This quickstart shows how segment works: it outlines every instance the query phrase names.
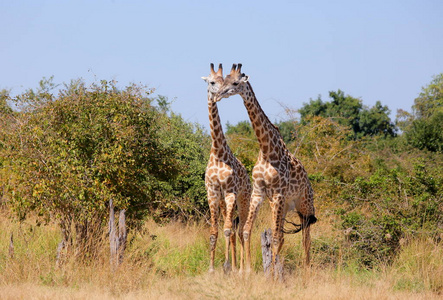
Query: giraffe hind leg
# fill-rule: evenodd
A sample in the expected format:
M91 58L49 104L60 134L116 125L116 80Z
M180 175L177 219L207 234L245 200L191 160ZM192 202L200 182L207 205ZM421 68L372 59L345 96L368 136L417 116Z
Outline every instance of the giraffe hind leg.
M235 228L235 232L238 234L238 238L240 243L239 273L243 273L244 269L244 259L245 249L243 233L244 226L249 213L250 191L246 187L239 195L237 198L237 209L238 215L234 221L233 226Z
M283 259L279 255L284 242L283 231L283 211L284 199L281 194L274 194L272 198L271 211L272 209L272 256L271 271L271 275L273 274L275 280L283 281Z
M299 217L302 225L301 227L302 231L302 242L305 254L305 259L304 263L305 267L309 267L310 265L310 250L311 242L310 229L310 225L311 225L317 222L317 218L313 215L308 215L310 216L306 217L299 213Z

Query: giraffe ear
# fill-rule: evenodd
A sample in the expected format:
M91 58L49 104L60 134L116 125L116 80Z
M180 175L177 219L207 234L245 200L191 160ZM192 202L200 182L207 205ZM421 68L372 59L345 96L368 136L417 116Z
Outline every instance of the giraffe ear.
M202 79L206 82L208 82L208 78L206 77L201 77L201 79Z
M241 81L244 82L248 82L249 78L249 76L244 74L242 74Z

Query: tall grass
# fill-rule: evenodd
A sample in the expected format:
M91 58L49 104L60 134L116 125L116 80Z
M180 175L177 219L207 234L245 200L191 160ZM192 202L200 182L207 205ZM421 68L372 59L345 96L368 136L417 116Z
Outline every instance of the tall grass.
M411 290L419 292L429 290L442 294L443 292L443 247L434 243L432 240L424 238L419 238L406 241L401 251L392 267L392 274L395 279L395 283L394 288L400 290Z
M208 274L209 250L209 228L207 224L197 223L188 224L172 223L161 226L147 221L142 231L131 236L123 264L114 273L109 267L108 251L105 244L99 258L92 260L68 260L58 268L55 263L56 248L60 237L55 225L37 227L32 222L18 223L9 219L5 215L0 216L0 299L190 299L232 299L236 298L259 299L284 299L289 298L308 299L439 299L443 290L443 250L435 242L425 239L407 241L399 251L397 258L391 266L380 262L379 268L368 270L355 266L357 263L342 263L350 256L345 254L347 248L338 242L341 238L341 233L328 224L327 217L318 216L321 221L312 229L313 243L312 268L306 270L301 264L303 255L300 235L286 235L282 255L285 259L286 276L284 282L268 281L262 273L260 240L259 233L270 224L266 204L261 210L252 239L252 247L255 272L247 276L234 272L228 275L222 273L224 239L221 233L217 247L217 271L213 274ZM12 232L14 236L14 257L9 256L9 239Z

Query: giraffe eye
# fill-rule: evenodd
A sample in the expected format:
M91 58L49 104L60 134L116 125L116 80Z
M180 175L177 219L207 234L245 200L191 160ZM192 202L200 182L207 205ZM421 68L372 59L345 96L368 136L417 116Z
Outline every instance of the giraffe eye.
M211 81L210 84L213 85L216 83L213 81Z
M237 82L234 82L233 85L236 86L240 83Z

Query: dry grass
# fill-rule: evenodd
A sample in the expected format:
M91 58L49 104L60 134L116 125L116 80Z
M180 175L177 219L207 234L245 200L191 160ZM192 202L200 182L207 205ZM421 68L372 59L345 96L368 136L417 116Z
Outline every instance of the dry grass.
M269 225L265 206L261 213L253 239L253 251L255 272L247 276L234 273L225 276L221 270L224 240L220 238L217 249L218 267L214 274L207 274L209 256L208 245L208 227L204 224L184 224L176 223L159 226L152 222L146 224L144 231L133 236L125 261L115 273L110 270L106 252L97 260L90 262L67 261L62 267L55 267L55 251L59 237L56 226L35 227L30 223L18 224L0 215L0 299L242 299L287 299L291 298L304 299L441 299L443 286L443 250L431 241L413 240L406 243L394 264L371 271L338 268L336 264L326 262L328 253L317 252L313 254L313 267L307 270L300 267L301 256L300 235L286 236L284 253L287 272L284 283L267 280L261 272L260 244L258 234ZM341 235L328 225L324 216L313 231L313 239L316 243L327 244ZM15 249L14 258L9 258L8 247L11 231L15 238Z
M172 278L163 278L156 276L146 277L147 286L143 288L132 288L121 290L118 283L109 285L85 284L78 286L47 286L35 283L20 283L1 285L2 299L288 299L292 298L303 299L441 299L441 296L431 292L394 291L389 278L381 278L364 282L360 282L351 277L335 278L328 271L322 270L312 270L309 275L305 274L298 274L287 277L285 283L271 282L261 274L252 274L247 278L236 275L227 276L219 272L211 275L205 274L193 277L186 277L180 276Z

